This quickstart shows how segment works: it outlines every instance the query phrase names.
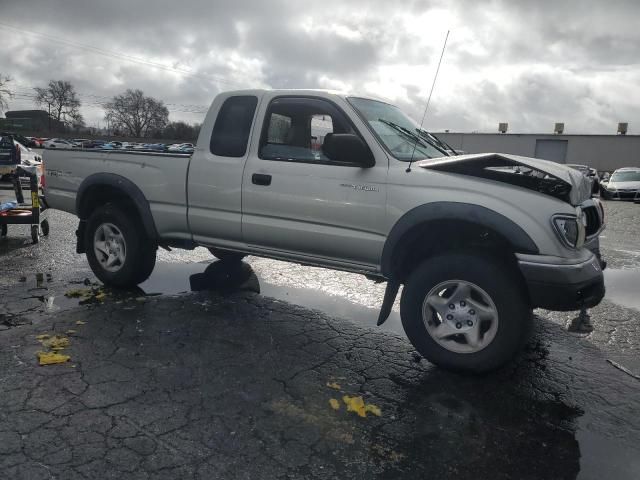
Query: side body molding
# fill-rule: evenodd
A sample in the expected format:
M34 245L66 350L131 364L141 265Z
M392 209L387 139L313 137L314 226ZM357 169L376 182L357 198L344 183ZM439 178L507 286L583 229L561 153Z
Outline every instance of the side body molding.
M96 193L105 187L118 190L132 202L136 209L147 235L152 239L157 239L158 235L152 215L149 203L143 193L137 185L130 180L120 175L109 173L98 173L87 176L78 189L76 197L76 211L80 219L81 223L86 221L91 212L91 204L86 202Z
M539 253L537 246L525 231L518 225L507 217L487 208L473 204L454 202L434 202L416 207L406 213L396 222L389 235L383 249L381 264L381 272L387 278L391 279L394 275L394 264L401 257L403 248L413 229L433 221L452 220L458 220L479 225L497 232L508 241L516 252L535 254Z

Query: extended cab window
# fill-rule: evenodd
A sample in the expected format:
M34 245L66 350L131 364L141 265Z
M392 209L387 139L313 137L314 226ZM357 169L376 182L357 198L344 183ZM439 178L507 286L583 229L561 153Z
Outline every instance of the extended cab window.
M320 99L304 98L277 98L271 102L266 115L259 155L262 159L306 162L313 163L335 163L324 154L322 149L325 139L333 133L354 133L353 129L341 112L329 102Z
M210 142L210 151L215 155L229 157L243 157L246 152L252 122L257 104L257 97L253 96L234 96L225 100L218 113L213 130Z

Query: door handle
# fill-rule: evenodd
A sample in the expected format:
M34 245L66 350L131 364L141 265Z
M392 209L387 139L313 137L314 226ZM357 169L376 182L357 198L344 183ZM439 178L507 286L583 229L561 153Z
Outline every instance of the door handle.
M272 179L271 175L265 174L260 174L254 173L252 176L252 183L258 185L267 186L271 184Z

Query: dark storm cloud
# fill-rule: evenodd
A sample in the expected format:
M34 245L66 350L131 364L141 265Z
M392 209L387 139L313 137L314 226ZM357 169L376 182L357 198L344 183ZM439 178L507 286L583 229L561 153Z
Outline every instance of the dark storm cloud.
M250 87L347 88L390 97L419 119L446 29L452 30L427 122L431 129L494 130L498 121L508 121L517 131L548 130L553 121L566 121L568 131L608 131L617 120L640 124L640 97L634 89L640 79L640 59L636 51L640 36L636 26L640 5L634 1L608 2L589 0L577 2L502 0L472 2L461 0L417 0L408 2L327 0L314 3L292 0L194 0L98 1L76 0L2 0L0 22L47 35L43 37L20 33L0 25L0 71L13 75L22 93L53 78L71 80L83 95L89 121L103 118L98 98L111 96L128 88L138 88L173 105L171 117L197 121L202 117L183 105L207 105L219 90ZM159 68L121 57L130 56L172 67ZM30 106L27 96L13 102L20 108ZM57 41L49 36L70 40L73 45ZM98 54L91 46L110 51Z

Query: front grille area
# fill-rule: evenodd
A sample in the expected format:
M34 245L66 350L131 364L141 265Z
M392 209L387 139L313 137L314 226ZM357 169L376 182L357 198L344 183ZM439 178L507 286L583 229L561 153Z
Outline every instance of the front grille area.
M599 230L600 226L600 217L597 210L597 207L593 206L590 206L583 209L586 219L586 224L585 229L587 237L595 234Z

